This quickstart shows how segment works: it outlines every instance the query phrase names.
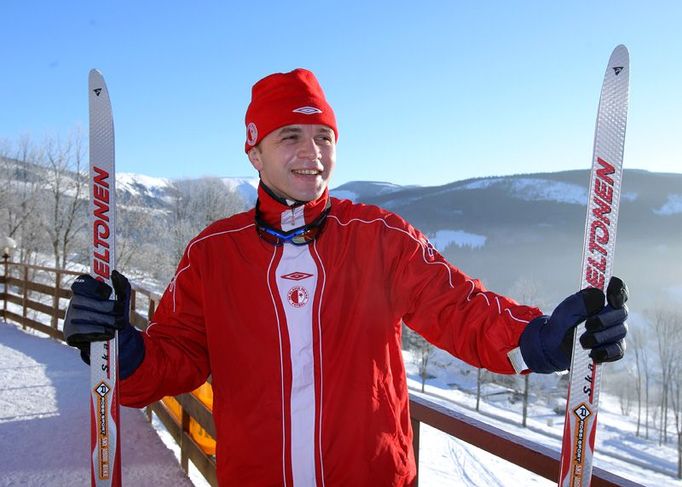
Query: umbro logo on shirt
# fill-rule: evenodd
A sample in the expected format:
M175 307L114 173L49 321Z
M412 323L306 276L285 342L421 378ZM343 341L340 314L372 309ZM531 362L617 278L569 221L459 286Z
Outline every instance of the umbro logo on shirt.
M290 280L299 281L313 276L312 274L301 272L295 272L284 275L282 275L281 278Z

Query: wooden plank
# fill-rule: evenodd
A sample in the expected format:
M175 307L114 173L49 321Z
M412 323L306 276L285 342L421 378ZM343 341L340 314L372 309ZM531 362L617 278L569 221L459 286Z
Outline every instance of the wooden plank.
M6 320L12 320L25 327L29 327L46 334L52 337L61 341L64 341L63 331L55 330L48 325L43 324L24 316L14 313L10 311L6 311Z
M11 267L25 268L35 270L50 272L55 272L58 270L54 268L36 265L17 263L11 263L11 262L7 265ZM70 275L77 276L83 274L83 272L69 270L59 269L59 272L65 275Z
M145 317L138 312L136 310L135 312L131 312L130 317L130 321L133 326L143 331L148 328L148 323Z
M137 292L145 296L151 300L149 301L154 301L157 303L161 300L161 295L155 292L146 289L136 284L132 283L131 282L131 287Z
M417 467L417 475L414 480L413 487L418 487L419 483L419 463L420 441L420 422L411 417L411 423L413 431L413 440L412 442L415 459L415 463Z
M181 410L181 428L182 434L180 438L180 450L181 448L180 459L181 467L185 473L189 473L189 452L191 443L191 439L189 435L190 425L190 417L187 411L183 407Z
M24 300L22 297L15 295L10 294L6 296L6 301L20 305L24 305L24 302L27 308L43 313L51 317L53 313L53 309L51 306L28 299ZM60 309L57 316L62 319L65 317L65 310Z
M22 297L23 295L22 304L22 318L27 318L27 309L26 304L28 297L28 287L27 287L29 283L28 278L28 268L24 268L24 279L23 290ZM23 326L23 321L22 324Z
M425 423L448 434L471 444L552 481L557 481L559 473L560 453L523 437L518 436L445 407L416 394L410 393L410 412L412 419ZM639 484L594 467L593 472L592 487L638 487Z
M193 462L197 468L212 486L218 486L217 480L215 462L213 458L206 455L187 433L183 433L181 427L166 408L161 400L149 406L152 410L159 418L174 439L176 443L183 445L187 458Z
M61 274L58 270L55 274L55 289L52 298L52 303L51 312L52 316L51 325L53 329L58 329L59 309L59 300L60 302L59 292L61 288Z
M211 437L216 438L216 434L212 411L208 408L197 398L191 393L175 396L175 398L182 407Z
M149 406L152 410L159 418L163 425L164 425L175 441L179 445L181 429L179 424L177 423L172 415L163 404L162 401L157 401L159 402L154 403Z
M25 287L25 282L24 280L12 277L8 277L8 285L13 285L19 287L23 290L26 288L30 290L34 291L51 296L55 294L55 287L37 283L29 281ZM70 299L72 294L70 289L60 289L58 293L59 297L62 298Z
M204 476L211 486L218 486L215 459L211 456L207 456L199 446L194 441L189 434L183 432L183 447L187 454L188 459L191 460L199 472Z

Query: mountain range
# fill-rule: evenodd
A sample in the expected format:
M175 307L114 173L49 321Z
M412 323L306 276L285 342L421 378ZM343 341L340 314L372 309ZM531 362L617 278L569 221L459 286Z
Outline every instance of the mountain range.
M383 183L352 182L342 185L331 192L396 212L424 232L448 259L467 273L482 278L489 287L506 293L520 277L536 282L541 301L552 302L579 286L589 175L587 170L480 178L459 181L435 187L397 187ZM625 279L634 295L648 306L656 305L658 300L682 298L682 173L654 173L641 170L624 170L614 272Z
M533 282L537 290L537 299L542 303L551 303L579 287L589 173L586 169L561 172L488 177L464 180L432 187L404 186L383 182L358 181L346 183L331 190L333 196L361 203L377 205L397 213L425 233L434 245L448 260L467 273L482 280L491 289L505 293L510 291L520 278ZM625 279L635 296L648 306L654 306L661 300L682 299L682 174L649 172L627 168L624 172L614 272ZM119 184L119 189L147 195L152 206L163 207L164 186L170 187L170 181L126 174L127 185ZM255 202L258 179L252 178L223 178L223 182L231 189L239 192L249 206Z
M331 189L331 195L361 203L377 205L397 213L426 234L432 243L448 260L468 274L481 279L489 289L512 295L520 280L532 283L537 303L548 305L576 290L579 285L589 174L588 170L498 176L461 180L438 186L403 186L385 182L353 181ZM624 170L614 272L628 283L634 300L632 304L644 309L682 298L682 173L657 173L633 169ZM142 209L169 210L177 190L172 180L120 172L117 176L118 204ZM247 207L253 206L256 198L257 178L221 178L227 188L240 194ZM6 178L24 180L45 177L39 170L19 170L8 164Z

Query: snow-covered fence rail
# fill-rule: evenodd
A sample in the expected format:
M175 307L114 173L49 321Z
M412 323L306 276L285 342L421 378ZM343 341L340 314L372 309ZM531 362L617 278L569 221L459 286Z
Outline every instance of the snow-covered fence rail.
M445 407L416 392L410 394L410 413L414 434L413 443L417 464L419 464L420 422L428 425L550 480L558 480L560 463L560 453L545 446L470 417L464 414ZM591 487L612 487L617 486L632 487L641 486L636 483L594 466Z
M540 444L512 434L447 408L419 394L410 393L410 410L414 435L413 446L418 461L420 448L420 423L425 424L458 438L550 480L557 480L559 470L559 453ZM3 320L16 322L23 326L35 329L59 340L64 340L59 321L64 319L66 302L71 296L70 285L73 278L78 272L28 265L9 263L5 260L3 264L3 274L0 278ZM150 422L153 414L157 416L180 447L180 464L187 473L190 459L211 485L217 485L214 451L210 444L215 436L215 429L211 409L211 400L198 390L192 393L184 394L155 403L145 409ZM159 295L134 285L131 301L131 322L141 330L145 330L160 300ZM595 467L591 486L596 487L619 486L634 487L638 484ZM19 306L22 314L16 312ZM12 309L7 304L13 304Z
M71 296L70 284L81 272L31 265L11 263L6 260L2 263L3 273L0 277L2 308L2 319L20 324L24 329L30 328L46 334L53 338L63 341L62 321L65 315L67 303ZM155 413L179 446L181 466L188 473L189 459L211 485L217 485L214 456L206 452L207 448L198 443L198 430L205 436L215 437L215 430L211 409L193 394L183 394L174 398L179 406L179 411L172 408L168 400L156 402L145 409L150 422ZM147 328L149 321L160 299L159 295L134 285L131 300L131 322L137 327L143 330Z
M65 309L61 302L70 298L71 292L68 287L63 287L63 281L71 281L73 277L81 273L67 270L39 266L10 263L5 260L3 264L4 271L0 280L3 284L2 300L3 304L2 315L5 320L11 320L21 324L23 328L30 327L59 340L63 340L63 332L58 328L59 320L64 318ZM15 312L8 308L9 302L21 308L21 314Z

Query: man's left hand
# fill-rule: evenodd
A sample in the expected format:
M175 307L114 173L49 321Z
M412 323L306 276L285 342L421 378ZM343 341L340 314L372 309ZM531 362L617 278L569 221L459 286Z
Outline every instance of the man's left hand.
M590 350L590 357L597 363L617 361L623 357L625 349L625 337L627 333L627 324L628 310L625 304L628 298L628 289L624 282L616 277L612 277L607 288L606 303L603 291L595 288L586 288L562 301L550 316L542 316L530 321L520 339L520 348L524 361L531 371L539 373L547 373L566 370L570 366L573 342L574 330L577 325L586 320L586 331L579 337L582 348Z

